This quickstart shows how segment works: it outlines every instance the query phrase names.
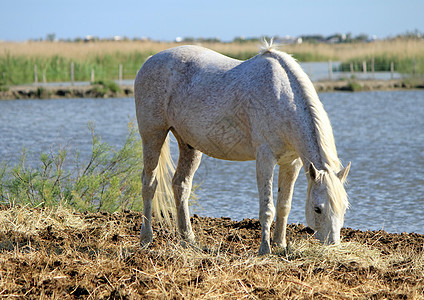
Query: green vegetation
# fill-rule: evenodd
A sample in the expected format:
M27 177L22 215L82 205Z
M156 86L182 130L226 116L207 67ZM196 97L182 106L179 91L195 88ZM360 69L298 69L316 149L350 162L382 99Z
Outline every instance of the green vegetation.
M107 94L109 92L115 93L115 94L120 92L121 90L120 86L115 82L114 81L106 80L100 80L92 83L93 87L94 85L93 92L94 93L103 96Z
M38 87L36 91L36 94L37 98L41 99L45 99L50 98L51 94L51 92L43 87Z
M346 90L346 91L350 91L355 92L362 91L363 89L362 85L357 82L358 81L353 80L349 80L348 83Z
M129 133L123 146L119 149L115 149L101 140L99 136L95 134L93 125L89 125L92 137L92 149L91 156L87 162L81 162L77 154L74 167L68 168L70 158L66 149L60 149L55 153L41 153L39 166L33 167L28 166L25 161L26 156L24 151L18 164L9 168L4 162L0 168L0 204L11 205L23 205L49 207L60 205L74 208L81 211L107 211L111 212L127 209L138 210L142 209L142 202L140 198L141 186L142 158L142 145L134 123L129 123Z
M71 82L71 64L75 81L115 81L119 79L134 79L138 70L148 57L163 50L184 44L198 44L237 59L245 60L257 55L260 45L260 39L237 39L232 43L221 43L212 39L193 40L188 39L181 43L172 43L148 41L132 41L126 40L118 42L107 41L71 42L30 42L24 43L0 42L0 87L39 82ZM321 61L339 61L343 62L341 70L350 72L352 63L353 71L362 71L364 61L366 61L368 71L370 71L374 60L374 71L390 71L392 61L395 71L406 74L424 74L424 39L414 37L366 42L352 42L348 35L344 43L314 42L304 39L303 43L283 43L279 49L291 54L298 60L302 62Z
M54 153L41 153L38 165L34 166L29 166L26 161L26 154L24 149L18 164L9 167L5 162L0 162L0 205L12 206L47 207L60 207L92 212L103 211L111 212L127 210L141 211L143 206L141 196L142 183L141 178L143 167L142 142L138 134L138 130L134 123L130 122L128 126L129 132L122 147L117 149L102 141L100 136L96 135L93 123L88 126L91 133L91 154L88 161L81 161L78 154L70 156L66 149L60 148ZM194 183L188 205L195 205L197 198L195 192L200 186Z
M113 81L101 80L91 83L94 85L99 85L103 86L106 90L116 93L121 91L121 89L117 83Z
M391 71L391 65L393 62L393 67L396 72L407 74L424 74L424 56L418 57L403 57L392 55L384 54L373 57L371 56L359 57L347 60L348 61L342 63L340 67L340 71L348 72L351 71L351 64L354 71L357 72L363 72L363 62L367 63L366 64L366 68L368 72L372 71L372 65L374 65L374 71Z
M137 72L146 59L154 53L148 51L142 52L125 53L117 52L113 54L91 55L87 57L78 59L67 58L59 55L55 55L47 57L43 56L18 56L8 53L5 55L0 55L0 85L13 85L34 83L35 79L35 73L37 73L37 77L38 82L71 82L71 64L74 64L74 81L90 81L93 71L96 80L117 80L119 77L119 65L122 65L122 79L134 79ZM35 70L35 64L37 67L37 72Z
M222 53L222 54L235 59L242 60L246 60L251 58L258 54L258 52L256 51L239 51L237 52L226 52Z
M71 64L73 64L75 81L91 81L92 71L95 77L96 83L103 85L119 78L119 65L122 65L122 79L134 79L140 67L148 57L155 53L147 50L147 52L119 53L90 56L82 59L77 60L56 55L49 57L36 56L30 57L12 55L9 53L0 57L0 86L27 84L34 83L36 73L38 82L71 82ZM312 52L294 52L294 57L300 61L322 61L329 60L327 56ZM259 52L255 49L254 51L247 50L247 51L242 50L229 52L223 52L223 54L236 59L242 60L246 60L256 55ZM35 66L37 66L37 70L35 73Z

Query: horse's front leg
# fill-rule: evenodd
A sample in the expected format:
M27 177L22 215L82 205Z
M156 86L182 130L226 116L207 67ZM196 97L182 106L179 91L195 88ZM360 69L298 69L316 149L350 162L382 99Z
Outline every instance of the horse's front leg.
M302 165L300 159L295 159L291 164L280 165L279 171L278 186L277 211L276 209L276 223L273 238L273 242L277 247L286 248L287 246L286 232L288 216L291 209L291 205L294 186L295 182L297 178Z
M270 241L270 229L275 213L275 209L273 201L272 187L273 173L276 161L271 151L268 146L263 146L257 151L256 160L257 184L258 184L259 198L260 203L259 218L262 230L262 235L261 244L259 250L259 255L269 254L271 252Z

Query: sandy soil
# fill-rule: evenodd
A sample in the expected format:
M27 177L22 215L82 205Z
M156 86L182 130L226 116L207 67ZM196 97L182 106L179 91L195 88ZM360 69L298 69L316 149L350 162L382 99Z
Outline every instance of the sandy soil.
M424 295L424 235L412 233L392 234L382 231L362 231L346 228L342 230L343 241L341 246L323 247L312 238L310 229L302 225L289 225L290 244L288 252L276 248L271 255L260 257L256 255L260 241L260 226L257 220L246 219L238 222L225 218L192 217L193 228L199 243L196 247L184 247L174 232L154 225L154 242L145 249L140 249L138 235L142 218L141 213L128 211L120 213L75 213L24 208L13 211L5 207L1 210L0 251L0 297L18 299L83 299L198 298L309 299L422 299Z

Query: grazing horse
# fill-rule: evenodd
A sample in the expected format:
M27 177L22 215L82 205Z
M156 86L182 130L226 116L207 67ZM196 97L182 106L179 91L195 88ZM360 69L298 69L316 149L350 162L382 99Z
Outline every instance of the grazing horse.
M142 245L150 243L153 237L151 221L153 204L156 218L165 218L165 222L170 222L169 212L175 211L179 234L185 241L195 242L189 217L188 199L191 191L193 176L200 164L202 153L219 159L239 161L256 160L257 181L260 205L259 216L262 232L259 254L266 254L271 252L270 227L276 213L276 224L273 236L273 245L286 248L286 230L295 180L303 164L308 183L306 206L306 217L308 225L316 231L315 236L324 243L340 243L340 233L348 203L347 195L343 186L350 168L350 162L344 169L338 157L330 121L311 82L299 65L291 56L276 49L266 42L259 54L246 61L236 60L198 46L182 46L162 51L147 60L138 73L135 82L135 98L136 114L143 145L144 169L142 179L143 212L144 216L140 237ZM179 161L172 179L169 173L173 173L168 140L168 131L173 133L179 145ZM272 190L273 170L279 164L278 193L276 208L274 206ZM170 197L173 191L175 205Z

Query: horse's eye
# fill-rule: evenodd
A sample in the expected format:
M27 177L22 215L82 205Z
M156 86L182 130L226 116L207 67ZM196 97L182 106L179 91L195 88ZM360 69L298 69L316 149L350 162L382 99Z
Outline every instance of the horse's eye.
M318 214L321 214L322 212L320 207L314 207L314 211Z

